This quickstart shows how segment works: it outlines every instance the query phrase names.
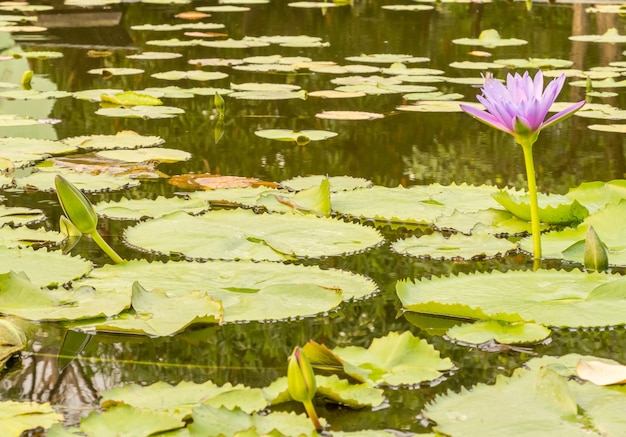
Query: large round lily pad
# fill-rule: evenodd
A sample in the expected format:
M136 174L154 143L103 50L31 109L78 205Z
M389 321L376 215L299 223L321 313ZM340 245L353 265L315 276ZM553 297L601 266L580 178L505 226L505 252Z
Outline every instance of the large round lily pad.
M288 214L256 214L248 210L233 210L231 211L213 211L201 216L191 216L185 213L176 213L153 220L146 221L126 230L124 234L126 242L130 245L145 250L168 254L179 253L191 258L202 259L230 259L282 261L286 259L343 255L360 252L381 243L383 239L375 229L334 219Z

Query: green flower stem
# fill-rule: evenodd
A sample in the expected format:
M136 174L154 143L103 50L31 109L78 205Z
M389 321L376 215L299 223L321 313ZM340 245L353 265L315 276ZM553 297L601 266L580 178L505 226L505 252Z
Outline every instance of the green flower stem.
M318 433L323 431L323 427L319 421L318 417L313 405L312 401L308 400L310 401L304 401L303 404L307 413L307 414L313 423L313 424L315 428Z
M535 261L535 266L537 268L542 256L541 241L541 233L539 215L539 208L538 204L536 180L532 151L532 142L521 143L521 145L523 150L526 170L530 204L531 228L533 243L533 254Z
M104 239L100 235L97 231L90 233L92 238L105 253L117 264L123 263L124 261Z

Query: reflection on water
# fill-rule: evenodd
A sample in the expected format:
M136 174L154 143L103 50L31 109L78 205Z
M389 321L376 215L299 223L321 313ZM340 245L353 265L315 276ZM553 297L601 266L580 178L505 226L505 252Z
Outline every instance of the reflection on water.
M74 91L95 88L139 89L175 85L182 87L211 86L228 88L229 83L260 82L294 83L309 91L333 88L330 74L284 74L235 71L227 67L203 67L206 71L221 70L231 77L211 83L169 82L149 77L157 72L194 69L187 59L230 58L263 55L303 56L345 64L344 57L376 53L403 53L432 59L422 66L444 70L451 77L478 76L480 71L449 68L452 61L478 60L467 53L472 49L450 43L453 39L472 36L493 27L504 36L528 39L528 46L492 49L492 58L561 58L573 60L575 68L585 69L622 59L622 45L570 42L567 36L602 32L613 26L623 32L623 21L613 14L586 14L586 4L535 4L530 12L523 3L437 4L432 12L397 12L380 9L391 1L358 1L351 7L340 7L324 11L290 8L284 0L254 6L246 13L215 13L207 21L223 23L230 37L301 34L322 37L331 47L314 49L271 47L249 49L165 48L146 45L151 39L185 38L181 32L134 31L131 25L181 22L174 18L175 13L214 3L202 1L185 6L132 3L85 10L70 8L40 14L42 24L52 27L40 37L16 36L17 43L25 50L61 50L63 59L2 61L0 67L13 71L9 81L16 82L27 67L35 71L34 88ZM400 94L337 100L308 98L304 101L252 101L227 99L224 135L216 142L212 97L197 96L192 99L169 99L166 104L185 108L186 115L167 120L113 119L94 115L98 104L69 98L30 104L28 112L35 114L34 104L48 116L63 120L59 125L37 126L24 133L4 127L1 135L62 138L85 134L113 134L124 128L165 138L168 146L189 151L195 158L185 163L163 165L160 169L170 174L196 172L253 177L275 181L306 174L349 175L366 178L385 186L462 183L525 186L522 152L507 134L491 130L462 114L399 113L394 108L403 102ZM370 253L320 262L324 266L344 268L371 276L380 286L381 294L367 301L344 305L330 316L294 322L197 327L171 338L155 339L97 335L75 356L58 357L65 330L57 325L41 324L31 346L0 380L0 396L4 399L30 399L58 404L72 423L96 405L101 391L125 383L149 384L160 380L175 383L183 380L243 383L260 387L286 373L286 359L295 345L301 345L312 338L331 346L368 345L373 337L410 330L428 340L459 366L454 376L434 387L386 392L389 408L369 414L338 408L319 411L337 429L386 428L417 431L424 429L415 418L423 406L437 394L493 380L519 366L529 355L510 351L487 353L453 345L401 316L393 288L396 279L496 269L525 268L529 262L523 255L485 262L443 262L405 259L383 247ZM535 152L539 189L561 193L583 181L623 178L626 170L622 136L587 130L588 120L575 117L542 133ZM552 343L535 348L536 353L557 355L572 351L622 359L623 330L600 333L556 332ZM340 133L335 139L300 146L258 138L253 131L274 128L331 130ZM359 110L384 113L386 118L369 122L319 120L313 115L324 110ZM50 216L49 227L56 227L59 211L49 194L10 195L10 203L42 206ZM144 75L105 78L85 73L91 68L128 67L145 69ZM178 60L135 61L125 58L131 53L162 50L185 54ZM164 183L152 182L124 194L135 197L171 194L176 189ZM463 93L466 100L473 100L478 88L443 82L440 91ZM83 241L75 251L99 262L107 262L89 241ZM584 89L566 86L562 99L576 102L584 97ZM0 100L0 112L16 113L24 102ZM102 230L118 236L124 224L103 222ZM87 57L89 49L111 50L109 57ZM622 94L601 102L625 107ZM391 239L398 238L404 230L384 230ZM120 251L133 258L138 255L118 244ZM120 198L120 193L99 195L99 199Z

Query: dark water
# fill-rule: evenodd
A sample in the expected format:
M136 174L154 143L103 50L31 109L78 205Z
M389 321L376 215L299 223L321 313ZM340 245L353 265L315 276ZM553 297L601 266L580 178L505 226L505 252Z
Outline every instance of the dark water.
M252 5L250 12L218 13L203 21L223 23L228 36L301 35L318 36L332 45L324 48L283 48L275 45L255 49L165 48L145 45L150 39L185 38L181 32L133 31L130 25L176 23L175 13L214 3L201 1L181 7L131 3L92 10L93 16L113 16L105 25L92 25L71 8L56 7L60 16L47 18L58 24L37 38L27 35L13 35L22 50L60 50L66 55L60 59L29 61L36 75L33 86L48 80L58 90L76 91L93 88L141 89L151 86L211 86L229 88L229 83L258 82L294 83L309 91L333 88L331 74L288 74L247 73L226 68L204 67L205 71L220 70L230 75L227 79L201 84L191 81L169 82L148 77L154 72L194 69L186 60L200 58L239 58L258 55L302 56L345 64L344 57L376 53L399 53L428 57L432 61L415 66L445 70L448 77L479 76L479 71L450 69L450 61L481 60L467 55L472 47L451 44L452 39L478 35L482 29L496 28L502 36L528 39L529 45L491 49L492 58L570 58L577 68L584 69L622 60L622 45L572 43L566 38L573 33L602 33L611 26L624 33L623 19L608 14L586 15L583 4L536 4L528 12L524 3L436 4L435 11L397 12L380 9L392 1L363 1L325 11L289 8L284 1L273 0L267 5ZM39 325L32 345L6 370L0 384L0 398L53 402L73 423L97 404L99 392L124 383L178 382L183 380L243 383L260 387L286 374L286 360L293 347L314 339L330 346L369 345L373 338L408 330L428 340L458 367L453 375L433 386L385 391L389 407L373 412L319 407L334 430L383 429L420 432L428 430L417 418L423 406L437 394L495 380L497 374L507 374L532 355L513 351L486 352L455 345L417 326L420 319L397 314L400 308L394 289L396 279L464 272L529 268L525 255L477 263L414 260L392 254L387 245L365 254L310 263L350 270L371 276L382 291L370 300L342 305L336 313L295 322L238 324L194 328L174 337L156 339L100 335L93 337L78 357L62 368L57 357L65 330L57 324ZM166 173L208 172L278 181L306 174L352 175L387 186L456 182L524 186L524 169L521 149L506 135L489 129L463 114L399 113L394 108L403 102L400 94L343 100L251 101L226 98L225 136L214 141L213 97L168 100L165 104L185 108L186 114L170 120L115 119L94 115L98 104L67 98L50 103L49 117L63 120L59 124L28 129L0 128L0 135L57 138L89 134L113 134L125 128L165 138L167 147L185 149L194 155L189 162L159 166ZM575 117L542 133L535 148L539 190L562 193L584 181L624 178L626 170L623 141L620 135L595 132L585 128L592 121ZM574 352L624 360L624 331L616 330L580 332L556 331L548 344L532 347L532 353L558 355ZM325 129L340 133L336 138L302 147L258 138L253 131L272 128ZM41 207L49 214L48 226L55 229L60 210L51 194L4 193L9 204ZM385 113L386 119L367 122L324 121L313 117L319 111L342 109ZM93 199L170 195L176 190L164 182L149 182L129 192L99 195ZM86 73L87 69L105 67L145 68L144 75L104 78ZM184 54L179 60L133 61L124 56L143 51L176 51ZM137 253L124 249L116 239L125 224L103 222L103 229L126 257L138 257ZM84 240L74 252L101 263L107 261L96 246ZM477 88L447 83L438 85L441 91L461 93L473 101ZM584 98L584 90L566 86L560 99L574 101ZM111 49L112 55L103 59L86 57L87 49ZM382 229L391 241L405 234L405 230ZM19 109L28 113L41 108L41 103L22 103ZM6 101L0 107L4 113L15 113L18 103ZM624 95L601 102L623 107ZM71 23L61 27L61 17ZM495 74L504 78L506 69Z

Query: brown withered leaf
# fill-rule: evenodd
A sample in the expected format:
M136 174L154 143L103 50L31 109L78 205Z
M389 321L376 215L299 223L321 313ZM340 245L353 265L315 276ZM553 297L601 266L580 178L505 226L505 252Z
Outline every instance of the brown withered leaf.
M169 183L177 187L198 190L209 190L221 188L241 188L252 187L254 188L263 186L270 188L277 188L278 184L274 182L261 181L260 179L237 176L224 176L205 173L206 174L193 174L175 175L170 178Z
M198 11L185 11L175 15L176 18L188 20L197 20L211 16L210 14Z
M626 383L626 366L619 364L611 364L598 361L588 361L580 360L576 368L576 373L580 378L591 382L596 385L604 386L607 385L622 384Z

